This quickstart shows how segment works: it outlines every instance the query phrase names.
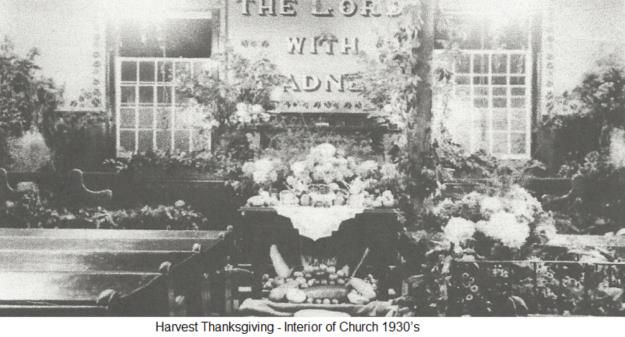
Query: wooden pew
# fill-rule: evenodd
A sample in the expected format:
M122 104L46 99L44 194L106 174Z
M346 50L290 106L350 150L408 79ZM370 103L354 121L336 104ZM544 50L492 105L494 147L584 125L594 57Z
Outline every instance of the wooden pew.
M59 250L82 251L109 251L113 252L128 251L149 251L182 252L187 251L206 252L212 249L224 239L226 233L221 231L170 231L148 230L96 230L74 229L21 229L1 228L0 233L0 249L23 250Z
M92 230L80 230L72 229L46 230L0 229L0 285L4 285L0 294L0 316L11 315L119 315L123 316L209 314L219 310L211 306L211 285L207 276L212 269L223 267L225 260L223 245L226 232ZM27 286L16 292L9 290L17 287L21 282L27 282Z
M19 316L26 315L30 316L49 315L59 316L74 315L137 315L141 314L161 316L168 314L167 295L167 284L162 274L156 273L57 272L3 272L0 276L0 287L5 290L0 292L0 316ZM138 312L138 305L128 299L134 294L141 291L148 292L153 295L162 295L151 297L141 296L147 300L160 303L161 305L148 307Z

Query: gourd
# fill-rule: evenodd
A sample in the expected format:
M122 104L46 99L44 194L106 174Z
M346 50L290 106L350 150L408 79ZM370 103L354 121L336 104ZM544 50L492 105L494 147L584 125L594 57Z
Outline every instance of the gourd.
M287 278L291 275L292 271L286 263L283 258L278 249L275 244L271 245L269 254L275 271L278 277Z

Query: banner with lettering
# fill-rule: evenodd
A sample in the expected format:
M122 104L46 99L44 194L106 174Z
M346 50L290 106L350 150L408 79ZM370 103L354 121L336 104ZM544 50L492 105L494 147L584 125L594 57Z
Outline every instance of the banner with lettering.
M227 20L229 42L237 53L249 58L266 57L279 66L280 71L291 80L276 96L278 112L347 113L361 113L371 109L359 93L360 89L353 75L365 70L365 57L376 57L379 38L392 33L396 19L401 13L405 0L237 0L229 4Z

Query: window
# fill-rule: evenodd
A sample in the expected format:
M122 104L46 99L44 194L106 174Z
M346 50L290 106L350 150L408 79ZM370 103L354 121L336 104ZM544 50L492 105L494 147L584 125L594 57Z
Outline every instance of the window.
M134 19L125 19L118 24L118 53L115 65L117 141L118 155L152 151L177 152L188 152L210 148L210 132L199 128L193 123L191 114L199 114L203 111L189 109L188 101L176 90L182 76L194 76L206 72L215 73L217 68L211 59L215 37L215 24L209 11L207 15L192 15L188 18L178 15L148 22Z
M451 37L452 33L439 34L439 39L448 40L457 39L460 51L452 57L444 57L442 51L437 52L437 62L446 68L452 70L454 86L450 104L450 122L448 128L455 140L471 151L484 150L503 159L516 159L529 158L531 151L531 124L532 112L531 89L532 59L529 21L527 17L508 20L503 24L497 24L497 19L491 16L477 15L454 15L447 18L447 24L453 27L459 36Z

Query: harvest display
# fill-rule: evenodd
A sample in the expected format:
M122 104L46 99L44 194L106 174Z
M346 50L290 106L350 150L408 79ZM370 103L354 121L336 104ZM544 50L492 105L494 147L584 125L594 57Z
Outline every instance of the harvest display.
M354 157L347 157L331 144L322 144L314 148L310 152L303 160L293 162L289 165L278 158L265 158L252 162L246 163L243 167L244 176L259 187L258 193L247 201L247 206L256 207L290 206L319 207L347 206L355 208L395 208L399 202L396 197L400 174L396 165L392 163L379 163L373 160L367 160L361 161Z
M287 265L278 250L277 246L273 245L270 249L270 256L276 276L272 278L268 275L263 275L263 290L268 292L268 298L275 302L286 302L296 304L305 304L332 305L345 304L364 305L369 303L377 298L377 281L371 274L365 279L353 277L354 273L350 274L350 267L346 265L340 268L331 260L318 264L308 262L302 258L303 269L295 271Z

